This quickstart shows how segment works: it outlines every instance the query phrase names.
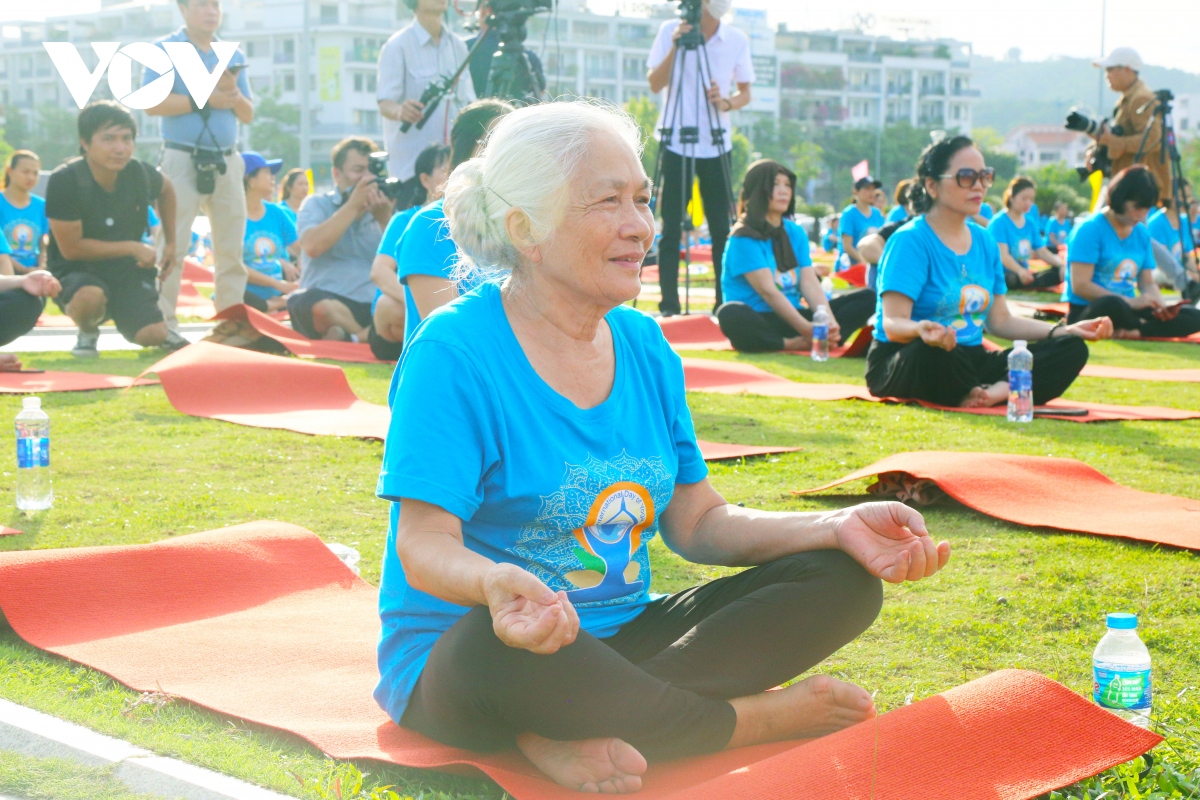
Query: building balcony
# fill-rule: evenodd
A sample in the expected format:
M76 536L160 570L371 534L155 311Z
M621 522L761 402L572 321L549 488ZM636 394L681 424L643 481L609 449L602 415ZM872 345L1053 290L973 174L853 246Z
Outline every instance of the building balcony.
M393 31L397 26L393 18L357 13L349 13L347 19L346 24L352 26L358 26L367 27L383 31Z
M379 61L380 47L371 47L361 46L346 49L345 56L347 62L356 63L366 63L375 64Z
M920 94L923 96L945 96L946 91L944 86L934 86L932 87L922 87Z
M918 124L922 126L941 126L945 124L945 120L943 116L920 116L918 119Z
M294 64L296 59L295 58L295 52L280 52L273 55L273 63L277 65Z
M981 96L981 91L978 89L953 89L951 95L957 97L977 98Z
M882 59L882 56L878 54L868 53L851 53L847 55L849 61L857 63L881 63Z

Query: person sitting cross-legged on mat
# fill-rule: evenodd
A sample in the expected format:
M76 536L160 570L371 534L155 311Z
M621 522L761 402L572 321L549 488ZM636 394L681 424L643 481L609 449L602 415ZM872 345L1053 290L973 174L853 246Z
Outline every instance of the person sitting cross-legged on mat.
M1111 318L1116 338L1167 338L1188 336L1200 330L1200 310L1182 303L1167 305L1152 275L1155 265L1150 233L1143 223L1158 200L1158 187L1153 174L1144 165L1135 165L1114 176L1109 186L1108 206L1075 228L1068 242L1067 285L1062 299L1069 303L1068 322L1105 317Z
M723 256L722 284L725 301L715 312L721 329L737 350L752 352L807 349L811 344L813 308L827 304L832 318L828 330L830 346L837 346L842 332L850 333L864 326L874 312L875 298L873 291L861 288L828 301L812 266L807 235L790 217L794 212L795 174L777 161L762 159L751 165L745 175L738 205L739 218L732 229ZM801 293L809 308L800 308Z
M1034 204L1036 189L1034 181L1019 175L1010 182L1002 197L1006 210L994 216L987 228L999 246L1006 284L1009 289L1029 288L1034 289L1054 287L1062 282L1063 261L1046 244L1038 228L1038 221L1028 214ZM1030 258L1036 255L1052 267L1035 273L1030 267Z
M1069 325L1053 325L1012 315L1005 301L1006 285L998 247L991 235L970 220L976 214L994 176L970 138L958 135L929 146L920 157L910 197L914 210L920 215L888 238L880 265L877 322L867 360L866 383L873 395L926 401L945 406L988 407L1004 403L1008 397L1007 352L987 352L982 345L984 330L1004 338L1027 340L1034 355L1033 399L1039 405L1063 394L1087 363L1088 349L1083 339L1103 339L1112 333L1109 320L1100 318Z
M248 276L244 299L246 304L264 313L286 309L286 296L296 289L300 270L292 261L299 255L300 248L294 221L281 206L268 201L275 193L275 175L282 166L282 159L268 160L254 150L241 153L245 169L243 180L247 207L245 236L243 246L243 261L247 268Z
M417 325L433 311L459 297L459 286L452 276L457 261L457 249L447 227L443 201L439 200L418 212L410 223L396 250L397 279L406 287L405 340L410 339ZM489 98L470 103L459 115L451 128L451 170L471 158L484 140L493 124L514 108L506 102Z
M762 742L823 735L874 716L871 694L848 682L817 674L780 691L768 691L816 665L869 628L882 606L881 579L896 582L930 577L948 562L950 545L933 543L919 513L898 503L873 503L822 513L768 513L730 505L709 485L686 401L682 365L653 319L625 305L640 292L639 268L654 236L650 183L641 165L637 123L620 111L578 101L522 107L499 120L483 152L451 173L444 203L450 231L469 265L501 274L431 314L407 343L390 390L392 414L377 493L393 503L381 583L378 703L400 724L448 745L484 752L516 746L549 778L572 789L612 793L637 791L648 761L705 754ZM673 551L690 561L754 568L667 596L653 596L649 544L659 534Z
M394 214L385 231L371 268L371 277L376 286L375 297L372 304L372 334L370 340L371 352L380 360L396 361L402 351L406 321L408 300L405 287L399 283L396 260L400 242L414 216L426 206L440 200L449 173L451 150L448 146L433 143L418 154L414 166L414 175L406 184L412 206Z

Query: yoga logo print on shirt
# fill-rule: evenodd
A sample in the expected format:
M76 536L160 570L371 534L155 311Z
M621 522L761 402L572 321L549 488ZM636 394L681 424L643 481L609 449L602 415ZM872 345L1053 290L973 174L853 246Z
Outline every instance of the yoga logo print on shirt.
M1139 264L1134 259L1126 258L1121 261L1116 267L1108 286L1111 291L1117 291L1121 289L1132 290L1136 287L1136 280L1139 268Z
M36 251L35 246L37 235L33 227L25 221L16 221L6 233L9 241L13 256L26 256L33 255Z
M276 254L280 248L281 243L277 241L275 237L269 234L263 233L258 233L249 244L252 248L253 260L253 265L268 265L275 260Z
M785 272L780 272L776 271L775 276L775 281L778 288L783 291L794 289L797 285L797 278L796 274L798 270L794 268Z
M619 457L605 462L590 456L584 465L567 465L560 490L541 498L541 509L535 521L522 530L512 551L530 562L527 568L553 590L563 590L574 605L615 605L636 600L649 590L650 572L646 544L657 532L658 515L673 491L673 479L660 458L638 459L623 451Z

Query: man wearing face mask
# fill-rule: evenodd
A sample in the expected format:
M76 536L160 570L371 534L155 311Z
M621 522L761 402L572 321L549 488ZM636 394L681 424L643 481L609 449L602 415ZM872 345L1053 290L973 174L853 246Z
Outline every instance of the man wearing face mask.
M678 276L682 218L695 178L699 180L701 197L712 240L712 255L716 278L715 307L721 305L721 263L729 228L731 197L729 158L732 126L729 113L751 102L750 88L755 78L747 34L720 20L730 10L733 0L704 0L700 28L706 45L693 53L683 52L677 42L693 27L677 18L662 23L647 59L649 87L655 94L667 89L667 97L659 104L660 116L656 130L671 125L672 134L662 153L661 192L662 236L658 253L661 291L660 311L667 317L679 313ZM687 127L699 128L699 143L681 144L680 130ZM723 145L714 144L711 132L714 126L723 128ZM682 65L683 75L672 75L677 63ZM707 86L698 85L707 77Z

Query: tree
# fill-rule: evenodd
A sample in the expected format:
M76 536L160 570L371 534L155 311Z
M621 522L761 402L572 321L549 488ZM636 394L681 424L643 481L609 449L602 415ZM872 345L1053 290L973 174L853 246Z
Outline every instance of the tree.
M7 114L4 138L13 149L28 149L37 153L45 169L52 169L65 160L78 154L78 138L75 112L53 105L45 105L38 108L35 115L37 121L32 127L18 109L10 107Z
M634 119L640 130L643 147L642 160L643 168L649 176L653 178L657 159L658 143L654 136L655 129L658 117L658 107L649 96L633 97L625 103L624 109Z
M279 102L280 92L277 87L273 93L260 95L256 101L255 118L250 128L250 145L268 158L282 158L285 165L308 166L299 164L300 143L298 137L300 114L299 107L293 104Z
M8 158L15 149L11 144L9 144L5 137L6 132L4 128L0 128L0 163L6 163Z
M982 127L973 129L971 133L971 137L979 148L994 151L1004 144L1004 138L994 127Z

